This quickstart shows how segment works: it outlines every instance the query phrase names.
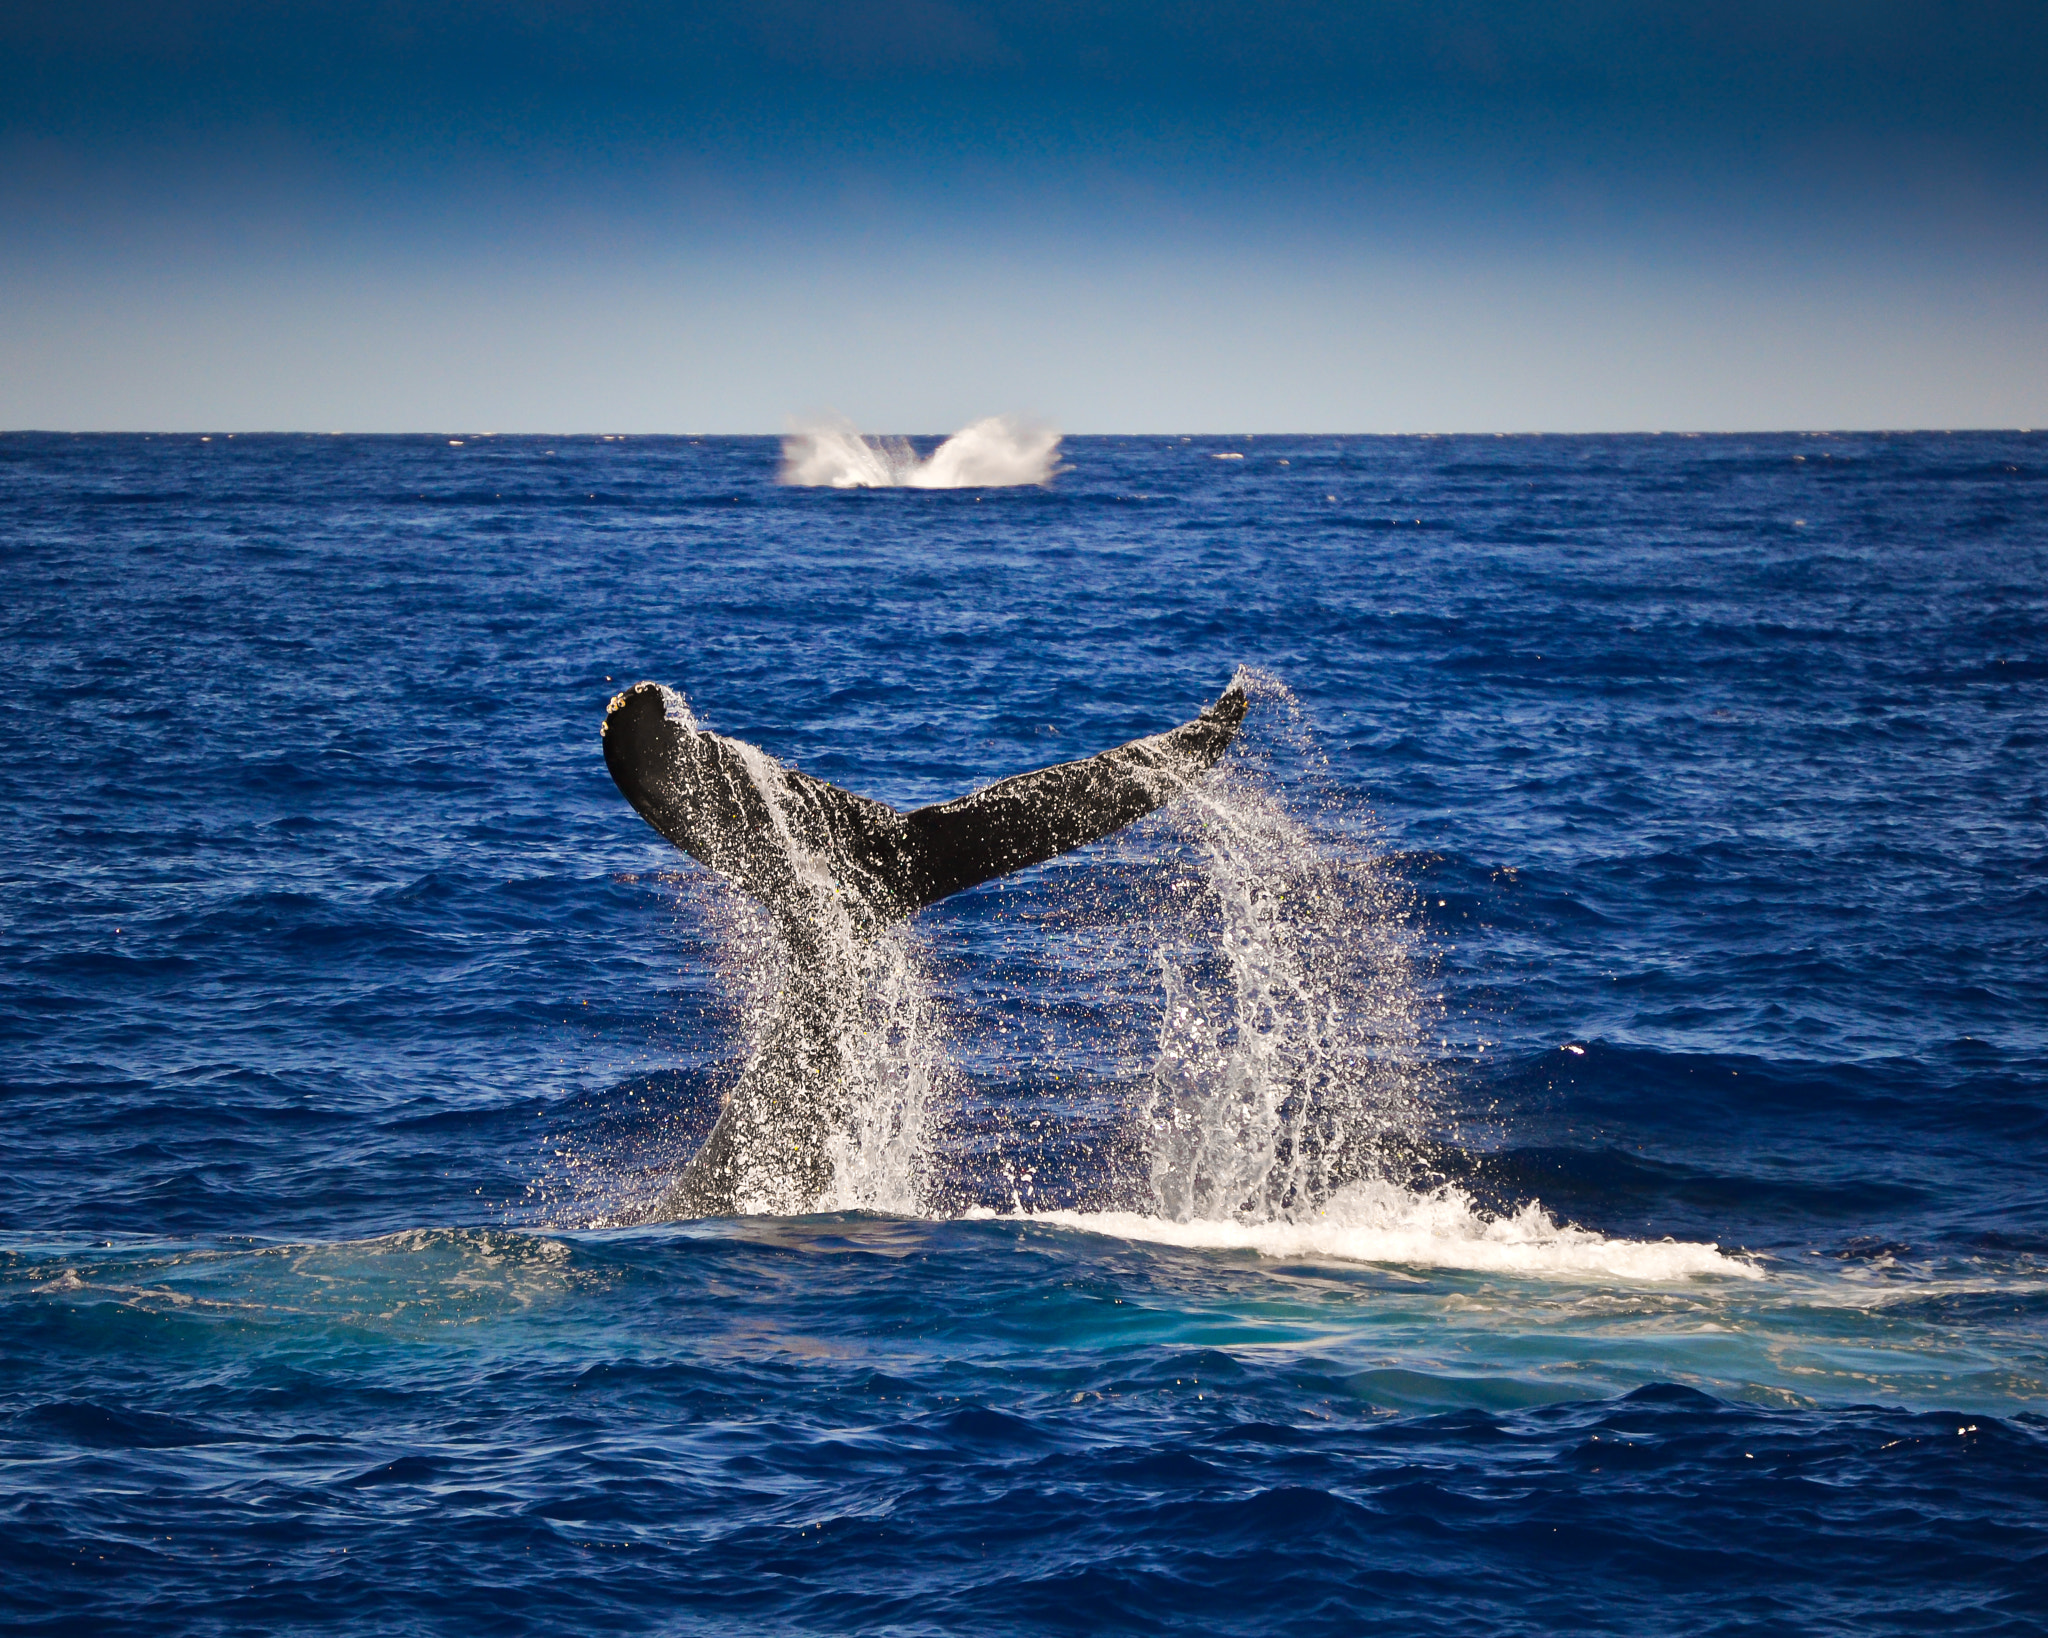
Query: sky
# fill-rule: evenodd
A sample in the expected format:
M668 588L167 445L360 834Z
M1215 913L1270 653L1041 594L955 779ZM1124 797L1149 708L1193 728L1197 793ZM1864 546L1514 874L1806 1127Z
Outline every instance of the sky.
M876 432L937 433L1003 411L1086 432L1641 431L2048 426L2048 5L1857 0L1395 0L1012 0L589 0L323 0L0 0L0 429L771 433L826 412Z

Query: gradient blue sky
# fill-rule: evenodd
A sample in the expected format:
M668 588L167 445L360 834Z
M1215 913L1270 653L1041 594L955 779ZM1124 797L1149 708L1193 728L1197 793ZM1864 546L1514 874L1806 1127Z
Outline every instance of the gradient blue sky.
M993 411L1036 413L1071 431L1381 431L2030 426L2048 424L2048 15L2044 4L1733 3L1156 3L756 0L720 4L197 0L0 7L0 427L763 432L826 409L873 430L939 432Z

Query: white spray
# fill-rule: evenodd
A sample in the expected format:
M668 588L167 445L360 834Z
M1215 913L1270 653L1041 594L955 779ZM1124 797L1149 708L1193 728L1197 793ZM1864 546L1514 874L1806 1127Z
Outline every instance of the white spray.
M916 1216L923 1206L926 1117L939 1056L927 984L918 963L915 935L902 923L879 929L861 925L827 858L813 851L787 805L802 798L775 763L755 747L736 744L804 891L802 975L791 972L788 926L755 945L755 955L771 974L750 986L764 1005L756 1020L757 1050L747 1076L733 1094L754 1104L738 1206L744 1213L860 1208ZM821 1100L828 1109L823 1145L828 1179L797 1178L788 1165L791 1112ZM765 1050L761 1046L790 1025L829 1044L830 1063L799 1060ZM802 1074L829 1078L836 1095L818 1100L819 1087L778 1085L776 1078ZM785 1015L802 1008L802 1020Z
M1426 1043L1436 1007L1427 987L1429 959L1415 932L1412 893L1375 846L1369 818L1327 793L1309 792L1310 815L1292 814L1270 779L1241 766L1212 777L1184 806L1181 825L1192 834L1206 892L1189 901L1159 948L1164 1001L1148 1116L1150 1180L1158 1213L1172 1220L1265 1220L1318 1208L1345 1182L1385 1175L1422 1137L1432 1074ZM1239 679L1264 704L1280 738L1311 771L1319 764L1299 704L1277 679L1246 671Z
M824 421L799 425L784 437L780 480L784 485L844 488L995 488L1046 484L1058 471L1059 432L1051 428L1001 416L980 419L945 440L928 458L920 458L907 439L865 437L844 422Z

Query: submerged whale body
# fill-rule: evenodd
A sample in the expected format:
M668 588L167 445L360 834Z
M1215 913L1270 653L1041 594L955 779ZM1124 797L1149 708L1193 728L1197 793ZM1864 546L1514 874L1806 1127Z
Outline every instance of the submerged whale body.
M608 769L631 805L665 838L766 906L787 951L787 975L773 1019L697 1156L643 1220L813 1208L832 1181L831 1138L845 1127L852 1102L847 998L859 993L861 944L925 905L1108 836L1184 792L1225 753L1247 713L1247 695L1236 683L1191 722L1089 757L1008 778L962 797L905 813L787 767L754 746L700 728L679 693L644 681L612 699L601 731Z

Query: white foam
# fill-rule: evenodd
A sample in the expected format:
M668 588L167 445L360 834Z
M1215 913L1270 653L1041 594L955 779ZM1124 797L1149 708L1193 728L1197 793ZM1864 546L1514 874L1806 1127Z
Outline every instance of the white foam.
M797 426L784 439L780 481L786 485L846 488L995 488L1045 484L1056 474L1060 434L1052 428L1000 416L978 420L945 440L928 458L920 458L906 439L866 438L845 422L825 421Z
M1321 1209L1293 1218L1253 1222L1211 1219L1176 1221L1124 1211L1084 1212L1061 1210L1005 1214L1010 1219L1044 1223L1129 1240L1207 1250L1246 1250L1277 1259L1315 1258L1565 1279L1603 1278L1634 1282L1674 1282L1703 1276L1762 1277L1755 1265L1706 1243L1614 1239L1555 1220L1532 1200L1507 1217L1488 1214L1454 1186L1419 1194L1386 1182L1364 1182L1339 1190Z

